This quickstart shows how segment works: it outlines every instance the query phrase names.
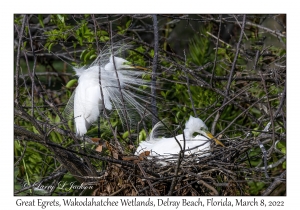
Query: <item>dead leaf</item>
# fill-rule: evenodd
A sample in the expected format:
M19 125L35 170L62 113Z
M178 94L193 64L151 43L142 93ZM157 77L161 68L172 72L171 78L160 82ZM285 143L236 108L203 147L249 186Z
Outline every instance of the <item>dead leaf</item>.
M94 142L98 142L102 139L98 138L92 138L90 139Z
M137 194L135 190L133 188L132 191L131 196L136 196Z
M109 194L111 193L111 188L110 184L107 184L106 189Z
M118 186L122 186L123 185L123 181L120 177L118 180Z
M118 159L118 153L114 151L112 153L114 158L117 159Z
M139 159L142 160L147 156L151 155L150 154L150 151L144 151L146 152L142 152L139 156Z
M98 145L96 149L94 149L98 152L102 152L103 147L101 146L103 145Z

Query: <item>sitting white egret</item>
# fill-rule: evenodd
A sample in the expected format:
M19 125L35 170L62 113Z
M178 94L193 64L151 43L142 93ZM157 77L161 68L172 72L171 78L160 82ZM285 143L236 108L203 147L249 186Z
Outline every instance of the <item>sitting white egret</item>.
M185 155L193 154L200 151L202 152L199 156L206 156L210 155L210 148L211 144L210 139L212 139L218 144L224 146L221 142L214 137L208 130L206 125L201 119L190 116L189 120L185 123L184 136L183 138L183 134L177 135L176 139L180 142L182 149L184 145L184 137L185 139ZM161 126L161 123L157 123L152 130L147 140L140 143L137 149L135 154L138 155L146 151L150 151L150 156L157 156L160 158L171 157L171 155L178 154L180 151L180 147L175 139L175 137L171 138L164 138L166 137L159 138L155 138L154 134L157 128ZM193 136L194 133L198 133L203 135L198 135L194 137Z
M88 67L74 68L78 77L78 85L65 110L66 113L70 113L70 110L74 112L76 131L76 135L83 136L87 131L91 125L93 123L97 120L101 112L104 108L109 110L116 109L121 119L127 118L131 124L132 119L128 116L135 112L142 113L145 111L143 106L138 101L144 100L140 96L135 93L139 90L138 86L147 85L148 82L138 77L146 72L136 71L133 69L144 69L141 67L130 65L128 61L120 57L112 56L108 50L105 52L101 53L95 61ZM99 78L101 78L101 86L103 97L103 99L101 94ZM114 48L118 48L117 44Z

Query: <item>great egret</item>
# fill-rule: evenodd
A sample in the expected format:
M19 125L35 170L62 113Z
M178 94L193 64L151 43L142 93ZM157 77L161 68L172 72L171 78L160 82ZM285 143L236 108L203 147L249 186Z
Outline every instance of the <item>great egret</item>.
M184 143L185 138L185 155L193 154L197 152L201 152L199 156L206 156L210 155L210 149L211 143L209 139L213 139L217 144L224 146L221 142L214 137L208 130L206 125L201 119L190 116L189 120L185 123L184 136L183 138L183 134L177 135L176 138L179 142L183 149ZM171 157L172 154L178 154L180 151L180 147L174 137L172 138L164 138L166 137L158 138L153 137L155 132L156 132L157 128L161 126L161 123L157 123L152 130L147 140L140 143L137 149L135 154L138 155L146 151L150 151L150 156L157 156L161 158ZM194 137L193 136L194 133L198 133L203 135L198 135Z
M114 56L107 50L101 53L95 61L88 67L74 68L76 74L79 78L77 87L65 110L66 113L70 113L70 110L74 112L76 131L76 135L81 136L87 133L87 131L91 125L93 123L97 120L102 110L105 109L111 110L116 109L121 119L128 118L129 124L136 119L132 119L133 113L142 113L146 111L140 102L143 98L135 93L139 90L138 86L147 85L147 81L140 78L140 76L146 72L136 71L133 69L144 69L141 67L133 66L126 60L122 58ZM99 78L101 78L101 87L103 95L103 99L101 94ZM115 45L115 46L119 51L119 46ZM121 122L124 123L125 119Z

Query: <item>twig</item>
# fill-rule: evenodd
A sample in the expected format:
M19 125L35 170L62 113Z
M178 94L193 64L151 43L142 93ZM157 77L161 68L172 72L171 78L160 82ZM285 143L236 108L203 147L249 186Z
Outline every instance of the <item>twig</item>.
M257 143L259 146L263 154L264 165L263 169L264 168L265 177L268 179L269 179L269 176L267 172L267 155L268 157L266 150L264 146L259 139L257 139ZM260 54L259 50L257 50L255 58L254 63L253 69L256 70L258 61L260 56ZM263 131L268 131L269 129L270 123L268 123L266 127L265 127ZM261 71L258 72L260 73L262 80L263 80L261 73ZM268 94L266 91L266 90L265 88L265 93Z
M157 197L159 194L157 191L152 185L150 181L151 180L146 179L148 183L148 184L153 192L154 192L154 193ZM137 164L139 167L141 171L145 178L146 177L147 179L147 176L144 170L138 162Z
M168 191L168 196L171 196L173 193L175 187L177 183L179 170L180 166L181 163L184 156L184 150L181 149L180 153L179 154L178 160L177 161L177 165L175 170L175 174L172 180L171 186L169 192ZM185 142L185 137L184 140Z
M220 21L218 33L217 41L216 45L215 54L214 62L211 75L210 82L210 84L213 88L213 82L215 70L217 57L218 49L219 45L219 41L222 21ZM220 20L222 19L222 15L219 16ZM212 129L213 134L215 131L215 129ZM208 31L207 33L209 33Z
M105 157L96 155L92 155L88 154L78 151L73 150L66 148L63 147L57 144L50 142L44 142L44 138L42 135L36 134L21 127L16 125L14 125L14 133L16 136L20 136L26 138L28 139L26 140L35 140L40 143L42 144L46 144L52 147L57 148L62 151L69 152L73 157L75 153L76 154L83 156L84 156L98 160L110 162L118 164L132 168L134 168L134 164L131 163L127 161L123 161L115 159L109 157ZM145 169L145 172L155 177L160 177L160 175L149 170Z
M286 160L286 156L284 156L276 162L267 166L268 167L261 167L258 169L264 170L265 168L269 169L274 168L281 164Z
M120 192L126 188L124 187L123 187L118 190L109 195L109 196L113 196L118 194Z
M17 52L16 65L16 75L15 77L16 81L15 90L16 88L15 97L15 102L18 103L19 101L19 82L20 60L20 55L22 43L23 35L25 26L26 18L27 20L27 15L24 15L23 18L21 29L19 33L19 40Z
M213 187L204 181L203 181L201 176L200 175L184 169L183 171L189 174L198 178L199 179L197 182L203 185L209 189L213 192L215 196L218 196L219 194L217 190Z
M216 110L208 116L204 122L205 122L210 118L224 106L228 104L240 95L251 88L252 88L251 84L248 88L246 88L239 93L238 93L233 97L229 100L223 105ZM211 133L214 135L214 134L213 130Z
M43 122L43 121L36 120L33 122L33 118L24 111L26 110L19 110L15 108L14 110L14 114L27 121L36 125L35 123L40 126L44 128L48 128L49 129L53 127L53 125L51 125L47 122ZM67 137L75 138L76 143L77 141L75 137L73 132L72 131L68 131L57 127L54 127L54 130L58 133L63 135ZM95 144L90 138L86 137L84 137L83 140L88 142L92 144ZM29 115L30 117L30 118L28 117Z
M217 44L220 40L220 42L226 45L231 48L232 46L219 38L219 34L218 32L218 37L217 37L209 32L207 31L206 33L212 37L216 39L217 39ZM220 27L219 30L220 32Z
M240 28L242 29L242 28L239 21L238 20L234 14L233 16L235 19ZM246 40L248 40L248 38L244 31L243 30L244 37L245 35ZM221 22L221 21L220 20L220 22Z
M286 177L286 171L284 171L280 176L276 178L274 182L262 193L262 196L266 196L270 195L271 192L278 186L282 183L283 183Z
M256 23L248 22L247 20L246 25L254 26L261 29L271 33L272 34L276 35L274 36L286 37L285 35L275 30L270 29L260 25L254 24Z
M153 22L154 38L154 50L153 65L152 69L151 86L151 93L152 97L151 100L152 112L155 116L159 116L157 114L156 100L155 95L156 97L156 76L158 57L158 44L159 40L158 35L157 16L156 14L152 15ZM156 123L156 118L154 117L152 117L152 126L153 128Z
M124 98L118 73L116 67L114 56L113 47L113 42L112 25L112 21L109 22L110 30L110 41L111 53L115 72L118 84L118 88L121 96L121 99L125 114L125 119L127 127L129 137L130 141L130 145L131 143L132 145L131 132L130 126L128 121L129 117L126 107ZM117 138L115 136L115 138L117 142ZM100 70L100 65L99 68ZM104 102L104 97L103 100Z
M269 150L269 155L271 154L273 149L274 149L275 143L275 129L274 122L273 113L270 103L268 93L264 79L261 71L259 71L259 73L262 79L262 82L266 96L268 108L269 110L269 114L272 127L272 142L273 140L271 148Z
M253 103L243 111L233 120L219 133L217 134L219 135L223 134L236 120L251 108L256 104L265 98L263 97L257 100L257 101Z
M76 62L76 59L66 56L67 55L74 53L74 54L77 53L81 53L85 50L81 49L83 50L75 50L70 52L62 53L58 53L54 54L53 52L47 53L36 53L35 56L39 57L56 57L63 61L64 62L61 58L61 57L73 62ZM26 52L27 55L31 57L32 56L34 56L31 52ZM66 62L70 67L71 65L72 67L72 65Z
M219 194L217 190L215 188L204 181L202 180L201 180L197 182L203 185L209 189L213 192L215 196L218 196Z
M27 22L28 32L30 40L30 44L31 50L33 54L34 61L32 71L31 81L32 83L31 93L32 101L31 99L32 112L32 116L34 116L34 91L36 88L34 78L36 66L37 56L36 58L35 52L33 46L33 42L30 30L29 19L30 18L27 18ZM29 73L30 75L30 72Z
M211 87L204 79L200 77L196 74L195 74L194 70L187 68L184 67L184 66L177 63L167 58L164 58L168 61L177 66L185 71L186 71L190 74L195 78L192 84L202 86L200 87L205 87L212 90L213 91L217 93L223 97L228 99L229 101L231 98L229 96L225 95L225 93L220 90L216 88ZM247 113L250 118L255 122L258 124L260 124L260 121L256 118L258 117L253 116L251 113ZM242 106L238 102L232 101L233 104L243 111L246 111L246 109ZM180 83L185 85L187 83ZM206 77L209 78L211 77ZM185 77L184 79L186 79ZM190 82L192 82L191 80Z
M233 61L229 76L226 88L225 95L226 96L228 96L230 90L230 86L232 82L233 74L234 76L235 68L236 64L239 53L240 46L242 39L244 31L245 23L246 19L246 15L244 15L243 18L243 22L240 34L238 43L237 44L235 56ZM216 116L213 122L212 127L215 127L224 108L220 110L220 111ZM227 97L225 97L223 101L223 103L224 105L227 101Z
M22 153L19 159L14 163L14 167L16 167L23 158L25 155L25 151L26 153L27 145L25 141L24 146L24 148Z
M186 72L187 71L184 71L186 79L186 83L188 90L188 92L191 103L195 118L196 117L198 117L195 109L194 103L190 89L189 78ZM184 49L183 53L184 51L185 61L185 66L186 64L186 54Z
M97 22L96 22L94 14L92 16L91 14L94 24L94 30L96 42L98 56L101 53L98 42L97 30L96 25ZM98 138L100 138L100 125L101 127L100 120L100 115L99 113L98 120ZM103 97L103 93L101 93L101 96L103 100L102 101L102 105L104 108L105 109L104 99ZM101 78L101 69L99 66L99 81ZM100 86L100 91L102 92L101 82L99 82ZM115 137L116 138L114 131L113 134ZM112 130L112 126L110 126L111 128ZM100 67L100 62L99 65Z
M35 75L40 76L56 76L58 77L59 75L64 76L73 76L73 74L71 73L55 72L36 72ZM32 75L28 74L21 74L23 75L18 78L21 78L29 77Z
M270 29L266 27L253 23L249 21L246 21L245 24L248 25L256 27L268 32L275 36L285 37L287 36L275 30ZM218 22L223 21L227 23L228 22L226 19L222 18L222 20L214 20L212 21ZM237 21L235 22L238 22L240 24L243 22Z
M230 90L230 86L232 82L233 74L234 76L235 68L236 64L239 53L240 46L242 39L244 31L245 23L246 19L246 15L244 15L243 18L243 22L240 35L239 40L237 44L235 56L233 61L229 76L226 88L225 95L228 96ZM226 97L223 102L224 103L226 103L226 99L227 101Z
M286 82L284 85L284 89L283 91L281 100L277 110L276 111L274 115L274 119L276 119L279 113L282 109L282 107L286 99ZM284 128L286 128L286 122L284 114L282 114L283 124L284 122Z
M264 162L264 167L262 167L264 170L265 176L268 180L269 178L269 176L267 172L267 154L266 150L263 145L260 141L261 140L257 139L257 142L261 150L262 150Z
M285 102L286 98L286 84L284 84L284 89L282 93L282 97L279 105L277 110L276 111L274 115L274 118L276 118L280 111L282 107L284 102Z

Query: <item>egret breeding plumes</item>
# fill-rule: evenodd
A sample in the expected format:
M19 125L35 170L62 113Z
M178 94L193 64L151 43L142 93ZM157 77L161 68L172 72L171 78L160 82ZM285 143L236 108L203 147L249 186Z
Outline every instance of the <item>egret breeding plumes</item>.
M116 109L123 123L133 124L136 119L133 119L133 116L138 116L142 113L145 113L145 107L140 103L147 100L136 92L141 92L145 93L145 90L141 90L138 86L148 85L147 81L140 78L146 71L136 71L136 69L142 69L142 67L133 66L126 60L111 54L110 48L100 54L96 60L88 67L74 68L77 76L79 77L78 81L78 85L65 110L65 112L70 113L70 110L74 111L74 116L77 136L82 136L87 133L87 131L91 125L97 120L103 109L111 110ZM114 49L120 50L119 46L115 45ZM127 48L123 46L122 52Z
M221 142L214 137L208 130L207 126L205 124L201 119L190 116L189 120L185 124L184 134L177 135L176 137L168 138L163 137L161 138L155 138L154 134L161 125L161 123L157 123L152 130L147 140L140 143L137 149L135 154L138 155L146 151L150 151L150 156L156 156L160 158L164 158L169 157L180 152L180 147L178 143L179 142L183 150L184 147L184 141L185 143L185 155L194 154L199 152L199 157L207 156L210 155L210 151L211 143L210 139L212 139L218 144L224 146ZM200 135L193 136L194 132L195 133L202 134Z

